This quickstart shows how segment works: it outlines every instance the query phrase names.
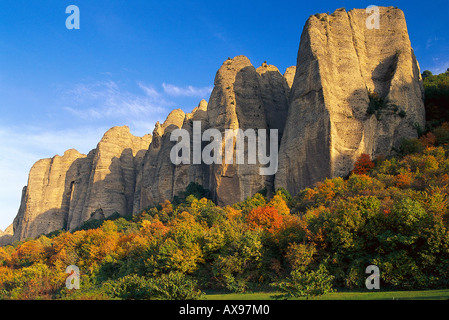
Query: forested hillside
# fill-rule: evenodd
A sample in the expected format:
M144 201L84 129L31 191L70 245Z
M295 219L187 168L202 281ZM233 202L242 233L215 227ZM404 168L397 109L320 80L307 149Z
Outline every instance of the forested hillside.
M370 159L366 154L360 157L349 177L325 180L292 196L282 188L269 200L263 190L244 201L220 208L209 199L208 191L196 184L190 184L184 194L129 217L113 216L106 220L91 220L73 232L61 231L0 248L0 299L110 299L197 299L206 290L241 292L269 288L286 294L303 290L301 294L316 294L342 288L364 288L366 279L365 268L372 264L380 267L382 287L406 289L447 287L449 280L449 134L448 73L434 76L425 72L424 85L426 89L427 128L417 128L421 137L404 141L394 157ZM80 290L70 290L65 287L66 269L71 264L80 268Z

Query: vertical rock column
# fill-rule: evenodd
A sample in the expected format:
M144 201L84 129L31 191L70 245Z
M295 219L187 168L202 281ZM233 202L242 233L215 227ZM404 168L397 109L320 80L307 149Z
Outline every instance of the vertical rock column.
M404 14L400 9L380 7L380 29L367 29L366 22L369 15L365 9L355 9L349 12L339 9L331 15L324 14L311 16L304 27L299 48L296 73L292 87L285 133L282 140L279 160L280 166L275 181L276 188L283 187L293 194L323 179L347 175L352 169L354 163L361 153L366 153L374 157L378 155L390 155L399 145L402 138L416 137L415 124L424 125L423 89L418 65L409 40ZM369 103L374 95L380 98L382 105L376 112L368 112Z

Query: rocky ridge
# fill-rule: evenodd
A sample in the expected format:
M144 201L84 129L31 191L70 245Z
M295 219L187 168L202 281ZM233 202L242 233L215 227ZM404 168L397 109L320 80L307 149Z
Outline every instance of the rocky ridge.
M402 138L416 137L416 124L424 126L423 90L418 63L411 47L403 11L391 7L380 7L380 29L367 29L365 23L367 16L365 9L337 10L332 14L319 14L310 17L304 27L298 52L297 65L286 69L283 76L276 67L265 62L257 70L245 56L239 56L225 61L217 72L209 101L202 100L192 112L186 113L180 109L173 110L162 124L156 123L153 133L142 137L134 137L127 127L114 127L107 132L94 150L85 155L70 149L64 155L38 161L30 171L28 185L24 188L20 208L12 226L0 234L0 245L61 229L72 230L88 220L107 217L116 212L122 215L139 212L148 207L180 194L192 182L198 183L210 191L215 201L221 205L231 204L244 199L265 188L269 196L278 188L283 187L293 194L323 179L347 175L360 153L369 153L372 157L392 154ZM170 151L176 142L170 141L170 132L181 127L192 135L194 121L201 121L201 132L214 127L222 133L227 129L279 129L279 169L275 175L265 176L259 174L260 164L192 164L174 165L170 160ZM373 112L370 107L373 98L384 103ZM202 149L208 142L203 140Z

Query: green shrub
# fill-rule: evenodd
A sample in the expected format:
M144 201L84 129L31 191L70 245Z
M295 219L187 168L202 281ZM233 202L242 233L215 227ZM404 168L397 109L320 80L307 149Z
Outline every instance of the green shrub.
M195 300L200 299L203 293L197 289L197 281L189 278L184 274L180 272L171 272L167 274L163 274L157 278L146 278L135 274L131 274L117 280L105 282L103 285L104 289L110 296L128 300Z
M400 149L401 153L405 155L410 154L421 152L425 149L424 148L423 144L419 141L419 139L414 138L416 139L402 139Z
M321 264L317 270L307 271L303 272L298 269L293 270L288 278L284 281L271 284L283 293L272 296L277 299L282 299L306 297L306 298L319 296L325 294L333 292L332 283L334 277L328 273L324 266Z

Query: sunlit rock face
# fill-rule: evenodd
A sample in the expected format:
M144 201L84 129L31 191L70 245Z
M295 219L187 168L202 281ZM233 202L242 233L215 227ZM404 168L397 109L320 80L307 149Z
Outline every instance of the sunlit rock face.
M405 18L401 10L390 7L379 7L379 29L366 27L368 15L365 9L355 9L348 12L341 8L330 15L324 14L311 16L304 27L299 48L295 76L291 91L289 112L279 154L279 168L275 181L276 188L283 187L293 194L323 179L348 175L360 153L366 153L374 157L378 155L389 155L398 147L402 138L408 138L417 136L415 127L417 123L423 127L425 123L425 114L423 102L423 89L419 67L409 40ZM370 97L380 101L381 107L377 110L369 109Z

